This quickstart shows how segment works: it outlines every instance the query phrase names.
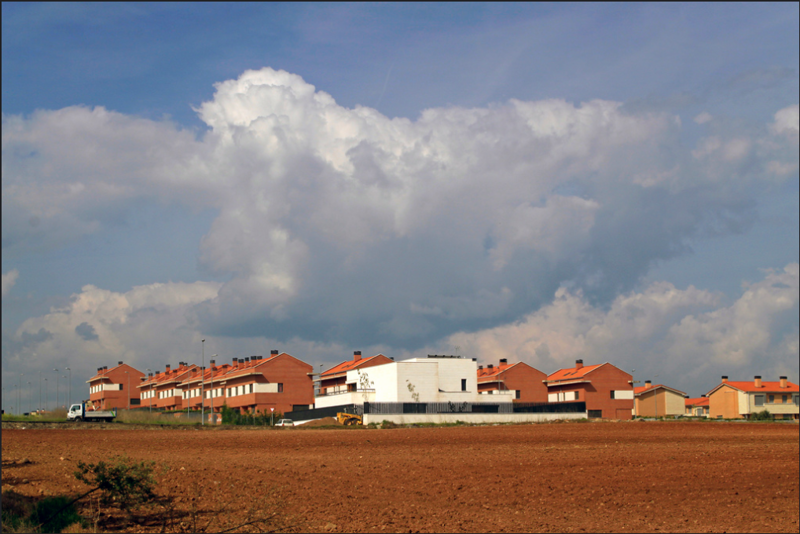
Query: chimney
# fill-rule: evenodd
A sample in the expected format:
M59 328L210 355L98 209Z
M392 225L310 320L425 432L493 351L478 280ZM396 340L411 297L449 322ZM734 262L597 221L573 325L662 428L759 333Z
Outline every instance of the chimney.
M270 354L273 355L278 355L279 353L280 352L276 349L274 349L270 351Z
M123 361L118 361L118 365L122 365L123 363Z
M723 384L728 383L728 376L724 375L721 378L721 380Z
M706 396L706 394L701 394L701 398L707 397Z
M215 360L210 360L210 364L212 371L216 371L216 369Z
M780 388L784 389L787 388L788 384L787 383L787 376L780 376Z
M644 386L647 389L651 388L652 386L651 380L646 380Z
M482 370L483 369L483 365L479 365L478 368L478 370Z
M354 361L360 361L361 359L361 351L354 351Z
M246 357L245 360L245 362L249 363L250 361L250 357Z
M761 388L762 386L762 378L760 375L756 375L755 377L754 375L754 386L757 388Z
M581 369L584 365L583 364L583 360L581 359L577 359L579 360L576 360L575 368L577 369Z
M394 357L390 357L390 360L393 361L394 361Z
M508 363L507 362L508 360L504 358L505 359L500 359L499 362L500 365L504 365Z
M487 369L493 369L493 364L488 364L487 367Z
M103 367L104 371L108 369L108 366L105 366Z

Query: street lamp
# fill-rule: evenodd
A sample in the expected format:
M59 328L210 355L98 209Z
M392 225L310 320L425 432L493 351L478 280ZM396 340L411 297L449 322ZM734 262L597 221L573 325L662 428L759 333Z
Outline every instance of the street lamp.
M42 371L40 368L39 375L39 379L40 377L39 384L39 411L41 415L42 409Z
M69 371L68 392L68 410L70 406L71 408L71 369L72 368L68 367L64 369L68 371Z
M202 339L201 342L202 362L201 373L201 425L204 425L204 376L205 370L204 349L204 345L205 339Z
M213 381L215 361L216 361L217 353L211 356L213 358L211 367L210 380L210 410L212 418L211 423L215 425L214 414L213 398L214 394Z
M57 387L56 394L56 404L55 408L57 409L58 408L59 398L58 378L58 375L59 369L55 368L52 370L57 373L56 376L56 383Z
M27 383L29 387L29 403L28 401L29 407L29 415L31 411L31 400L32 396L31 391L31 383L29 380Z
M45 389L45 411L47 411L47 407L49 399L49 394L47 382L48 382L48 380L45 376L44 380L45 382Z
M632 369L631 373L632 379L631 381L633 397L633 413L632 417L634 418L637 416L638 412L636 408L636 402L635 385L637 382L634 378L635 373L636 369Z
M151 375L152 371L149 368L145 370L148 372L148 381L150 381L149 388L148 398L149 410L151 414L152 412L152 379Z
M22 413L21 410L20 394L22 378L25 375L22 373L20 373L20 377L18 381L17 394L17 414L19 415Z

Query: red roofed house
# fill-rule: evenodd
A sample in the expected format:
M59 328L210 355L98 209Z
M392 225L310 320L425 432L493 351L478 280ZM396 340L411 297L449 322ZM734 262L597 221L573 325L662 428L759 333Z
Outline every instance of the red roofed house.
M547 378L546 374L523 362L508 364L507 359L500 359L497 367L491 364L486 367L479 366L477 372L477 380L478 392L485 395L490 394L498 394L502 392L509 392L514 394L514 400L520 402L547 402L548 389L544 382Z
M185 362L180 362L178 368L172 369L170 365L165 365L165 371L160 373L150 373L137 387L141 393L141 407L155 409L172 411L184 409L182 382L199 367L194 364L189 365Z
M243 413L263 412L269 414L273 408L276 413L287 413L297 409L308 409L314 402L312 366L288 354L272 349L270 357L257 356L241 359L234 359L230 368L223 371L218 367L212 365L214 379L211 385L211 373L207 372L204 385L206 406L210 408L212 396L214 412L219 412L224 404ZM194 407L200 407L197 402Z
M697 417L709 417L709 398L703 395L698 398L689 398L685 399L685 415Z
M320 407L336 405L338 401L330 397L351 392L355 392L358 386L357 384L347 384L347 372L352 370L363 369L379 365L393 363L393 360L381 354L366 358L362 358L361 351L354 351L353 359L345 361L321 373L319 379L316 407ZM337 404L347 404L347 402L343 401Z
M219 388L221 377L234 367L228 363L217 367L215 360L210 360L210 366L201 374L201 369L198 367L189 372L180 384L184 406L192 410L201 410L202 406L202 399L205 398L205 407L208 412L213 404L214 406L214 411L220 411L221 407L224 403L224 398L217 400L218 397L224 397L224 391Z
M97 374L88 380L90 390L89 403L93 409L104 410L117 408L124 409L131 407L138 407L140 399L139 392L136 387L144 373L120 361L117 366L110 369L106 366L97 369Z
M710 418L727 419L748 418L753 414L767 409L776 419L798 419L800 412L799 399L800 389L797 384L789 382L785 376L781 376L779 381L762 381L761 376L755 376L753 381L729 381L727 376L723 376L721 383L707 394L709 401L709 414Z
M589 418L626 419L632 419L633 405L633 399L632 376L609 363L587 366L583 366L583 360L577 360L574 368L561 369L547 376L548 402L585 401Z
M635 406L635 415L638 417L659 417L684 415L685 411L685 402L686 394L682 391L659 384L654 386L648 379L643 387L634 388Z

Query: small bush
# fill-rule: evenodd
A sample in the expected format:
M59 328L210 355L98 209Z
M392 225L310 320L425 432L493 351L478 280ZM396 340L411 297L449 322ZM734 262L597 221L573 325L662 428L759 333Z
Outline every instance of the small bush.
M273 412L261 411L254 414L250 413L241 414L239 410L228 407L226 404L223 404L221 411L223 425L244 425L271 426L283 418L283 414L279 412Z
M106 505L114 504L125 510L131 509L154 499L156 483L153 472L154 472L155 462L142 462L134 463L124 456L113 459L113 463L108 463L101 461L96 464L88 464L78 461L78 470L74 475L76 479L102 492L101 502Z
M751 414L751 420L764 421L769 421L773 420L773 415L766 409L759 412Z

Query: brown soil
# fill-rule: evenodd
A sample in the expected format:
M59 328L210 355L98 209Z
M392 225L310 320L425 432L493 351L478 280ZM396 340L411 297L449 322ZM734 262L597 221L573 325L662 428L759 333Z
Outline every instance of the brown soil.
M153 460L167 466L157 491L175 504L132 523L113 510L97 512L97 503L84 505L83 514L95 513L101 530L160 531L166 521L168 531L199 529L194 520L213 521L208 530L221 530L245 522L253 508L280 506L276 527L299 531L392 531L507 532L529 531L704 532L798 532L799 435L797 425L681 422L648 423L573 423L501 426L376 429L176 429L127 431L93 428L82 430L2 430L2 488L31 496L77 492L85 488L71 476L78 460L95 462L123 453L136 460Z

